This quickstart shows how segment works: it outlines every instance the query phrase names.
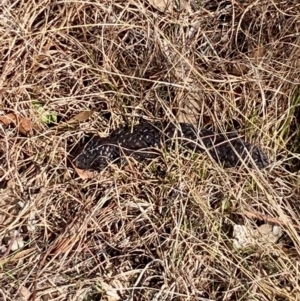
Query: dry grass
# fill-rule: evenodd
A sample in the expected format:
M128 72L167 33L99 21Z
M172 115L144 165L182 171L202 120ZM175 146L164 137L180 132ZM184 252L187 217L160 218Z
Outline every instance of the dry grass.
M31 120L34 127L32 134L24 137L14 126L1 126L0 271L0 300L159 300L300 300L299 271L300 240L299 233L299 139L300 11L299 1L206 1L174 2L173 10L161 12L146 1L99 1L4 0L0 6L0 85L2 114L14 113ZM250 141L262 146L272 160L270 168L261 172L242 169L223 169L205 156L183 157L176 152L170 153L148 165L134 162L122 169L112 166L92 179L81 180L68 162L68 153L87 131L105 136L119 125L136 123L140 117L149 119L186 120L221 131L235 128ZM232 228L236 224L257 226L267 222L280 225L284 233L279 243L266 246L258 244L239 251L233 248ZM49 126L42 120L36 104L61 124L83 111L91 110L95 113L89 119L68 127ZM20 244L16 251L11 249L18 237Z

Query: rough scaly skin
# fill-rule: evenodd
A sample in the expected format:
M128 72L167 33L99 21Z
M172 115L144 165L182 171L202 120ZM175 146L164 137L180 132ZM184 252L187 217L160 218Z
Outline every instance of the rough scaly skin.
M169 123L169 124L159 122L151 123L145 121L131 128L121 128L115 131L109 136L105 138L97 137L91 139L74 161L76 167L82 169L103 170L110 162L117 161L124 156L131 156L140 161L157 157L159 154L159 149L165 147L170 150L176 143L186 149L192 150L196 152L207 152L212 158L226 167L240 166L243 160L250 168L256 166L260 169L265 168L269 163L267 156L258 147L244 141L235 134L226 134L216 133L207 129L203 129L198 132L193 125L185 123L181 123L177 125Z

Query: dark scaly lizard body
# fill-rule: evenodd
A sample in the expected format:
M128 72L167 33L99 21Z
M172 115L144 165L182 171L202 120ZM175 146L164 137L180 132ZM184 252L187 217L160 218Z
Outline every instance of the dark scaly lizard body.
M76 167L83 169L103 170L110 162L119 160L123 156L131 156L140 161L157 157L161 148L165 145L169 149L177 143L184 148L192 150L196 152L207 152L212 158L226 167L240 166L244 160L249 167L256 165L259 169L266 167L269 163L266 155L258 147L244 141L235 134L226 134L216 133L207 129L203 129L198 132L193 125L185 123L181 123L177 125L169 123L169 124L159 122L151 123L145 121L131 128L121 128L115 131L109 136L105 138L97 137L91 139L74 161Z

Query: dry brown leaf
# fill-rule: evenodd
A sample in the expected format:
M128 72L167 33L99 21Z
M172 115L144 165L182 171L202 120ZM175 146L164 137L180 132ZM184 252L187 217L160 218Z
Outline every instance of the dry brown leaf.
M10 113L0 117L0 122L5 126L7 126L13 123L18 129L22 134L26 135L33 129L33 125L31 121L29 119L25 118L23 118L13 113Z
M64 128L73 126L88 119L88 118L92 116L93 112L94 111L82 111L73 117L69 120L63 123L59 124L54 128L58 129L62 129Z
M261 60L265 54L266 52L266 50L264 46L258 46L258 47L249 51L249 57L252 58L256 59L257 60Z
M19 295L22 299L23 300L29 300L30 296L31 296L31 292L24 286L21 286L18 293L19 293Z
M101 285L102 289L106 292L107 296L107 299L110 301L116 301L120 300L120 297L117 292L117 289L114 288L109 284L103 281L101 281Z
M55 244L54 254L63 254L69 252L72 248L74 244L74 240L73 237L65 237L67 238L62 238L58 241Z
M181 100L177 116L179 122L190 123L196 126L198 125L199 117L201 110L201 101L200 99L196 99L192 94L189 94L182 102Z
M20 258L24 258L27 255L34 251L34 248L28 248L30 249L22 250L18 252L13 255L6 257L2 258L0 261L0 265L3 265L8 262L8 261L13 262L20 260Z
M3 116L0 116L0 122L5 126L9 125L13 123L16 123L17 119L15 114L11 113L7 114Z
M243 225L235 225L234 228L233 235L234 239L233 244L237 249L245 247L249 245L258 243L263 244L274 244L278 241L282 234L282 230L280 226L267 224L264 224L256 229L254 229L251 227Z
M30 132L32 131L33 127L33 125L31 121L30 120L25 118L21 118L19 122L18 127L19 131L23 134L26 135Z
M95 173L96 172L87 170L79 169L74 166L74 168L80 178L84 180L86 179L90 179L95 177Z
M148 0L149 4L156 8L158 10L162 12L166 12L167 11L171 13L172 11L173 13L172 0Z
M82 122L86 120L91 116L92 116L93 112L94 111L83 111L79 113L72 118L68 121L67 122L68 124L72 124Z

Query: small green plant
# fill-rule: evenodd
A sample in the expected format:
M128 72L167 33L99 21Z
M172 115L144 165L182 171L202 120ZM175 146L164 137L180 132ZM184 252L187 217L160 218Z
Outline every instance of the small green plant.
M55 123L57 123L57 113L55 112L50 112L46 110L42 103L41 103L37 101L33 101L33 103L32 103L35 110L39 116L39 117L43 124L49 125Z

